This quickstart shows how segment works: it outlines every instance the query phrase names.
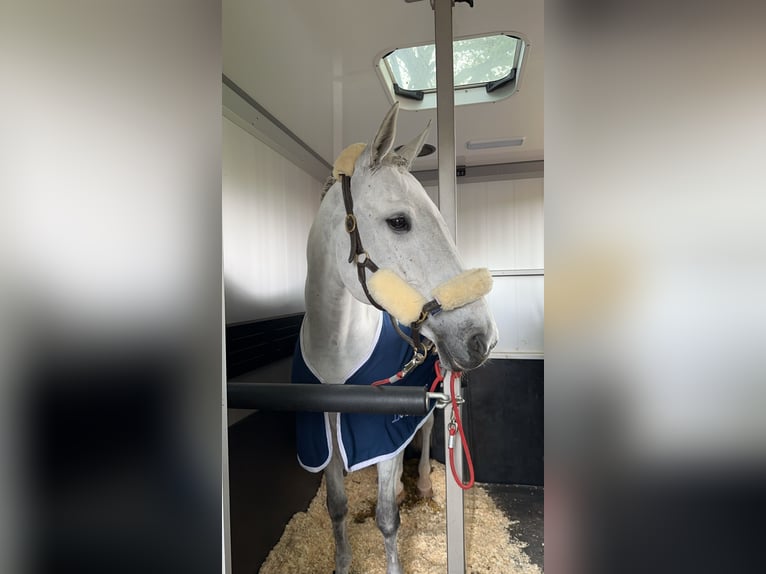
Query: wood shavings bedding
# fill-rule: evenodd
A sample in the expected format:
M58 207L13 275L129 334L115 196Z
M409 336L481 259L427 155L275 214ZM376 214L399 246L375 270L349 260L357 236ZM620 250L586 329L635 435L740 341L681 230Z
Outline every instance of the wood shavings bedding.
M407 495L400 508L401 522L398 539L400 557L404 570L409 574L435 574L446 572L445 466L432 460L433 500L421 500L415 494L416 460L405 462L405 490ZM477 485L465 493L464 503L467 574L538 574L542 571L533 564L522 550L526 546L508 535L511 523L481 486ZM279 543L272 549L259 574L331 574L334 568L334 545L331 523L325 506L326 488L324 478L308 510L294 515L286 527ZM385 574L385 556L382 537L375 523L375 514L377 474L374 466L346 475L345 486L349 501L347 528L353 555L352 572L356 574Z

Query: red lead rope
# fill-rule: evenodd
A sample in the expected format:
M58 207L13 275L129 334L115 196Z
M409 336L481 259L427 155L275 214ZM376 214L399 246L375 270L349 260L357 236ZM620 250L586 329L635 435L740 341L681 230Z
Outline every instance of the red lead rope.
M449 459L451 471L454 479L457 484L461 489L466 490L470 489L474 484L475 480L473 463L467 443L458 406L457 399L455 395L455 381L460 378L462 373L450 372L449 391L452 409L453 422L449 424L449 433L450 437L448 441ZM469 482L463 483L456 470L454 458L454 443L456 434L459 434L466 460L469 473ZM444 375L441 370L440 362L438 360L434 363L436 376L430 387L429 391L434 393L440 382L441 384L444 380ZM371 384L374 386L395 383L406 375L401 371L387 379L382 379Z
M461 489L466 490L470 489L474 484L475 480L474 469L470 453L466 439L455 393L455 381L459 379L461 375L460 373L451 372L449 381L450 391L449 391L454 421L450 423L449 428L450 437L448 441L449 457L450 466L453 477L456 483ZM454 435L459 434L468 467L469 479L467 483L463 483L457 472L455 464L454 447ZM431 387L431 393L436 388L439 382L443 381L444 375L442 374L439 361L435 362L436 378Z

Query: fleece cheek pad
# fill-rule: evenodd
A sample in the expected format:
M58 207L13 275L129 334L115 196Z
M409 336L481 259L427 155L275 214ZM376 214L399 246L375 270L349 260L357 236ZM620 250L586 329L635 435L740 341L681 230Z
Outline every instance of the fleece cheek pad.
M367 280L368 289L375 300L401 323L407 325L417 321L423 308L427 301L421 294L390 269L380 269Z

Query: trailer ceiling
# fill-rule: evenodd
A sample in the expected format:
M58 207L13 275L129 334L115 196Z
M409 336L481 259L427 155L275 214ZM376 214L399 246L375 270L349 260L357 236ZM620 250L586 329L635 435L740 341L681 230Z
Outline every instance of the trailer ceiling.
M327 2L223 0L223 73L330 164L341 149L350 143L369 140L391 103L374 67L378 57L396 48L434 42L433 12L429 2L333 0ZM500 102L459 106L455 108L457 164L470 166L543 160L543 2L539 0L478 0L473 8L462 2L454 7L454 37L466 37L499 32L509 32L525 38L529 45L517 93ZM403 111L400 116L398 142L405 142L415 136L430 119L436 124L436 110ZM505 140L524 137L524 145L512 147L467 149L466 142ZM435 154L416 160L413 170L429 170L438 167ZM428 143L436 145L436 129L430 135Z

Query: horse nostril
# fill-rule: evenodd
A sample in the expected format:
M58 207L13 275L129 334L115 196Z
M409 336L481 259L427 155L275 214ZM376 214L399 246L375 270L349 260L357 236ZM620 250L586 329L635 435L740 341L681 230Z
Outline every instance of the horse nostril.
M469 349L473 355L482 356L486 355L489 349L488 348L486 337L483 333L477 333L470 337L468 345Z

